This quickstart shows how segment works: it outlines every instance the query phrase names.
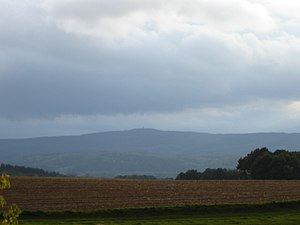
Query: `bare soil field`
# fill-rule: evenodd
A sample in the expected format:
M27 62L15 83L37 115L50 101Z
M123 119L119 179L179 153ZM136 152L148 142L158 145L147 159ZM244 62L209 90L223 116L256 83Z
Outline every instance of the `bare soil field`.
M211 204L252 203L293 200L300 200L300 180L292 181L245 180L223 181L181 181L159 180L135 180L84 178L49 178L27 177L11 177L11 189L3 191L4 196L9 203L16 203L24 210L69 210L73 209L77 210L90 209L113 208L148 207L204 204Z

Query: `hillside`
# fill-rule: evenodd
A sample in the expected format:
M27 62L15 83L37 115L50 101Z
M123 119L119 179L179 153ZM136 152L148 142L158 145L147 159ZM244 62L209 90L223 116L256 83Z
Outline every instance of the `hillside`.
M65 174L69 173L83 175L89 174L94 176L111 177L119 175L134 174L145 174L154 175L160 177L175 176L180 172L192 168L203 170L208 167L212 168L216 167L235 168L237 160L255 148L264 146L272 150L279 149L300 150L300 134L270 133L236 134L215 134L187 132L162 131L151 129L133 129L135 130L123 131L105 132L75 136L44 137L23 139L0 139L0 149L2 161L7 163L42 168L48 170L60 172Z

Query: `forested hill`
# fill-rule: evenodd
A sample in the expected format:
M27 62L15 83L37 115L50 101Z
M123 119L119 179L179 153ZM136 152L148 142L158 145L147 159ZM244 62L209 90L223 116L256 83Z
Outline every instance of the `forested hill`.
M53 177L62 176L62 175L56 172L51 172L41 169L28 167L22 166L16 166L8 164L3 164L3 162L0 166L0 174L5 173L15 176L32 176L49 177Z
M104 132L74 136L45 137L21 139L0 139L0 150L2 162L17 165L36 167L65 174L89 175L93 176L112 177L119 175L136 174L153 175L157 177L174 177L180 172L193 168L204 171L207 168L235 168L237 160L252 150L261 147L266 147L271 150L282 149L294 151L300 150L300 134L272 133L234 134L214 134L191 132L163 131L152 129L133 129L135 130Z

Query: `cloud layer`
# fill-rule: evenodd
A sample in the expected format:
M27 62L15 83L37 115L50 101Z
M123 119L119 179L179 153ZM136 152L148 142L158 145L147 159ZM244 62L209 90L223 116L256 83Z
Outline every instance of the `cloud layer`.
M290 0L284 2L277 0L191 0L187 1L171 0L117 0L113 1L103 0L31 0L27 1L7 0L0 0L0 137L53 135L89 132L118 129L128 129L142 126L176 130L192 130L214 132L242 132L275 131L300 132L300 128L295 125L300 119L300 95L298 90L300 67L298 61L300 54L300 3Z

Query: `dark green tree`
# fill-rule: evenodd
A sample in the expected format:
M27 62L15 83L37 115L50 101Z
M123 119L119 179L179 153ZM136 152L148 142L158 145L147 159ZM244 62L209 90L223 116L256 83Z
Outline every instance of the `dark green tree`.
M300 179L300 152L291 152L284 150L277 150L273 153L266 148L262 148L260 149L256 149L246 156L238 161L237 169L248 175L251 179Z
M222 168L213 169L207 168L202 174L202 175L201 179L206 180L233 180L242 179L244 178L241 172L237 170L234 170Z
M192 169L190 170L189 170L185 172L181 172L181 173L177 175L176 180L200 180L201 178L201 173L196 170Z
M250 152L246 157L242 158L240 158L238 162L237 169L242 171L245 172L246 175L250 175L250 171L252 170L253 163L255 162L256 158L264 154L270 153L268 152L270 151L266 148L264 147L262 148L258 148L253 151Z
M202 174L202 179L207 180L218 180L225 179L226 177L226 169L219 168L217 169L213 169L207 168Z
M256 179L273 179L269 177L272 172L272 159L273 161L272 153L268 151L261 151L259 155L256 156L250 167L250 172L251 178Z
M221 168L213 169L207 168L203 173L199 172L196 170L189 170L185 172L181 172L181 173L177 175L176 180L231 180L244 179L244 178L242 174L239 170L233 170Z

